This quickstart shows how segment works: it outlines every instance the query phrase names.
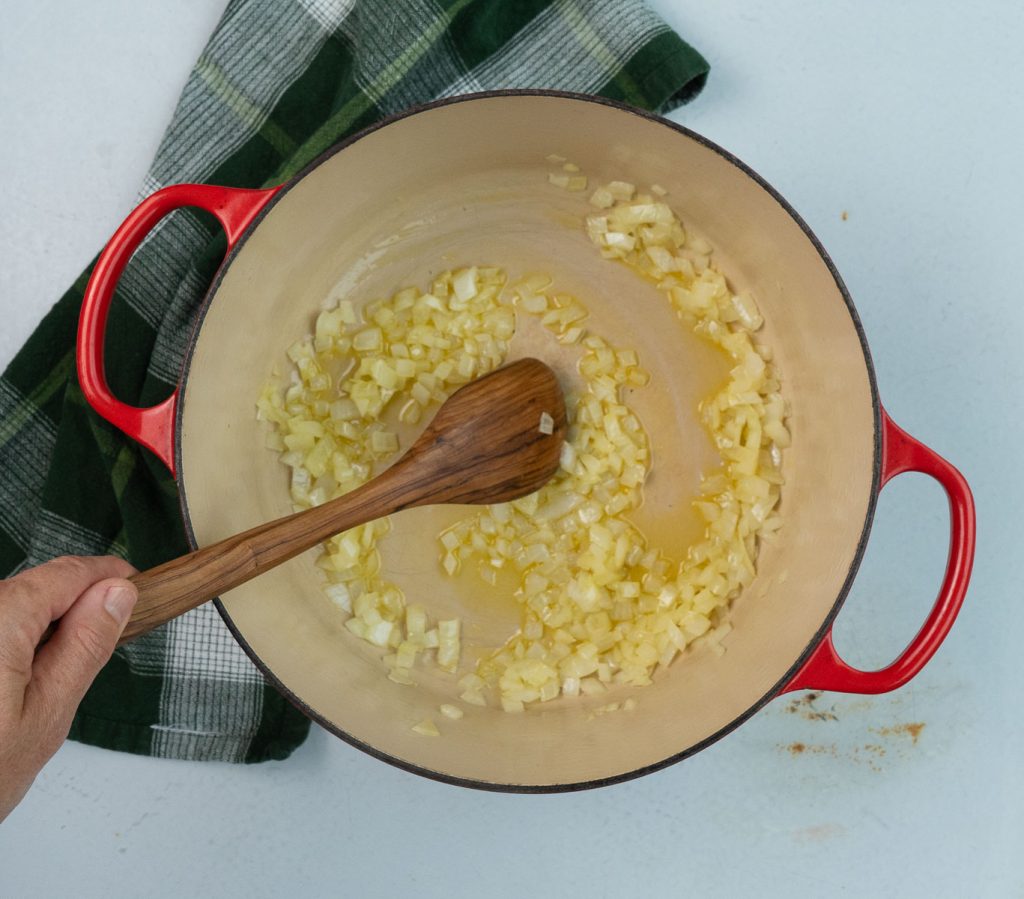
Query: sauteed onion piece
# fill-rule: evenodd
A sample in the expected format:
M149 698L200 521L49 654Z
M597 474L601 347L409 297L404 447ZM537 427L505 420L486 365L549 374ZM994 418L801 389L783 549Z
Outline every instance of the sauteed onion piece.
M259 416L275 425L267 441L291 470L291 497L296 508L312 507L354 489L371 477L376 466L391 459L400 448L394 428L400 423L416 424L426 409L442 402L456 388L502 364L515 326L513 310L498 299L506 277L497 268L471 267L441 274L426 293L411 287L367 306L359 316L347 299L317 317L313 338L295 342L287 352L294 367L287 387L274 380L266 385L257 403ZM390 529L387 520L365 524L329 539L317 563L327 577L326 596L348 616L344 626L354 635L386 651L392 680L411 684L410 672L418 657L429 652L442 670L455 672L460 658L460 622L447 619L430 626L423 606L407 605L401 591L382 577L377 541ZM455 570L450 559L445 568L451 574Z
M493 589L503 571L512 571L523 620L520 631L457 681L462 702L484 706L491 690L508 713L563 696L596 695L617 684L642 685L697 640L720 653L730 602L753 581L760 540L778 530L782 451L790 442L785 406L770 350L754 337L764 322L753 296L733 292L712 261L710 245L686 230L657 188L645 195L625 181L596 187L584 228L604 257L627 265L657 286L685 325L721 350L732 363L726 386L700 404L701 415L723 463L705 476L696 505L706 524L705 535L678 561L651 547L627 515L639 505L652 459L642 424L623 399L625 387L643 386L650 380L635 352L587 331L587 306L571 296L554 292L550 276L535 274L512 285L516 312L502 297L506 274L497 268L473 267L442 274L425 293L411 287L365 307L361 318L346 300L318 316L313 337L289 348L294 368L289 386L268 385L259 400L259 414L277 426L268 443L291 469L291 494L297 507L315 505L358 486L399 449L395 422L414 423L458 386L502 364L515 328L515 314L534 316L563 344L579 345L583 392L568 399L570 428L558 475L540 491L518 501L480 510L439 536L441 566L449 576L478 576L480 590ZM377 521L332 538L318 563L328 579L327 596L348 616L345 625L354 635L384 650L391 680L408 685L417 662L427 658L447 673L459 671L461 627L454 618L432 624L423 606L407 605L400 590L383 579L376 543L389 526ZM551 178L553 184L578 191L587 181L572 168ZM601 710L632 709L629 702L606 704Z

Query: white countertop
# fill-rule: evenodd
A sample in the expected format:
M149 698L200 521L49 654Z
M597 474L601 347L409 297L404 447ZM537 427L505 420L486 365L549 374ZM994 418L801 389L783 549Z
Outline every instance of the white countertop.
M704 94L673 117L730 149L779 189L817 232L854 296L871 345L883 402L898 423L959 465L975 489L980 525L977 564L965 608L945 645L916 681L892 695L866 698L826 695L817 703L836 719L812 720L778 699L732 735L682 764L630 783L587 793L539 797L484 794L431 782L383 765L318 729L289 761L250 767L157 761L67 744L0 832L0 895L6 896L434 896L841 895L1024 896L1021 686L1024 614L1015 562L1021 558L1024 332L1019 266L1024 241L1020 160L1024 137L1024 12L1017 2L881 3L740 0L711 4L658 0L652 4L709 58L713 70ZM162 4L101 0L79 5L39 0L0 11L0 123L1 366L127 214L187 73L220 15L222 0ZM865 667L888 663L916 631L932 601L946 553L946 503L937 485L913 474L885 489L865 564L836 628L839 649Z

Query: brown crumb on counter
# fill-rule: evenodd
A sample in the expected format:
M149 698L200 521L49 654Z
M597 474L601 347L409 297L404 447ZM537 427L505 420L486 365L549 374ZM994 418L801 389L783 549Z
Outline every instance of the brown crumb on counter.
M848 219L848 212L844 209L841 213L841 220L843 221L847 221Z
M865 744L864 746L854 748L851 758L854 762L866 764L875 772L881 772L882 770L878 763L880 759L886 755L886 751L883 746L876 744Z
M810 755L828 755L832 757L837 757L837 747L835 744L821 745L809 745L802 742L795 742L787 745L780 745L780 748L788 752L794 757L805 754Z

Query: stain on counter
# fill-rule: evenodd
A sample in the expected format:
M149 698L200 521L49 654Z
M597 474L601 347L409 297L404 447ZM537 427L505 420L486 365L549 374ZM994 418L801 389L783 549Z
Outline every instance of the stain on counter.
M835 704L826 709L818 704L823 692L817 691L809 691L791 700L785 708L786 712L799 715L808 720L834 721L838 720Z
M873 732L883 737L908 737L912 741L912 745L917 745L919 739L922 732L926 726L924 722L915 722L913 723L905 723L887 727L877 728L872 728Z
M836 743L806 743L799 740L779 747L793 757L808 756L825 756L835 759L841 759L858 764L864 765L874 771L879 772L883 770L880 763L887 753L887 747L878 743L869 743L861 744L850 747L842 747Z
M886 763L911 758L918 750L927 723L913 720L895 722L879 726L878 719L883 713L891 721L902 710L905 715L909 708L900 709L902 700L890 701L888 710L883 709L875 698L861 697L856 699L812 689L792 697L778 706L779 711L812 723L799 726L791 741L777 744L777 748L793 758L830 758L861 765L875 772L881 772Z
M794 839L800 843L818 843L844 836L847 830L841 825L836 823L825 823L796 829L793 833Z
M836 744L809 744L797 741L782 747L795 757L806 754L811 755L829 755L835 757L839 754Z

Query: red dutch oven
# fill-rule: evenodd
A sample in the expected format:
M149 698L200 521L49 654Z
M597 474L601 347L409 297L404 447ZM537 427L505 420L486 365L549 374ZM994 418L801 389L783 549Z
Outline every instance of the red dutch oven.
M755 581L733 604L724 654L690 651L643 688L621 687L601 697L560 698L517 715L472 706L437 739L409 729L458 695L453 677L423 670L415 688L387 680L377 651L346 633L341 616L324 598L310 553L220 598L218 608L242 646L271 681L323 727L379 758L429 777L480 788L531 791L572 790L620 781L683 759L731 731L774 697L799 688L875 694L900 688L919 672L946 638L964 599L974 555L975 511L967 482L947 461L894 425L880 403L866 339L849 294L818 240L785 200L737 158L685 128L627 107L589 97L526 91L475 95L432 104L390 119L338 145L284 185L257 191L188 184L165 188L142 202L117 231L97 264L83 304L78 343L78 377L94 410L159 456L177 477L189 541L198 547L291 512L287 478L253 413L260 388L324 303L345 296L358 305L462 264L498 265L514 273L543 270L590 309L589 329L638 352L653 380L629 399L649 434L654 464L638 519L652 541L678 560L701 527L690 505L702 472L715 463L714 449L697 420L696 403L722 381L723 361L682 327L660 294L625 268L602 260L580 227L586 197L547 184L552 152L578 163L594 183L617 179L662 186L686 226L709 241L733 287L755 295L766 322L760 338L772 348L791 413L792 446L784 454L783 530L760 548ZM110 394L104 374L104 329L114 288L133 251L163 215L184 205L206 209L222 223L230 249L203 306L175 394L153 409L129 407ZM906 471L923 472L939 481L950 501L950 551L940 592L924 625L895 662L878 671L857 671L836 654L830 631L861 562L879 492L890 479ZM436 533L461 510L436 508L403 513L381 546L384 574L438 616L458 615L464 621L464 655L501 644L516 628L515 604L480 600L479 589L446 581L437 562ZM571 361L543 335L531 332L513 338L509 357L539 355L572 381ZM596 707L633 696L633 710L595 716Z

